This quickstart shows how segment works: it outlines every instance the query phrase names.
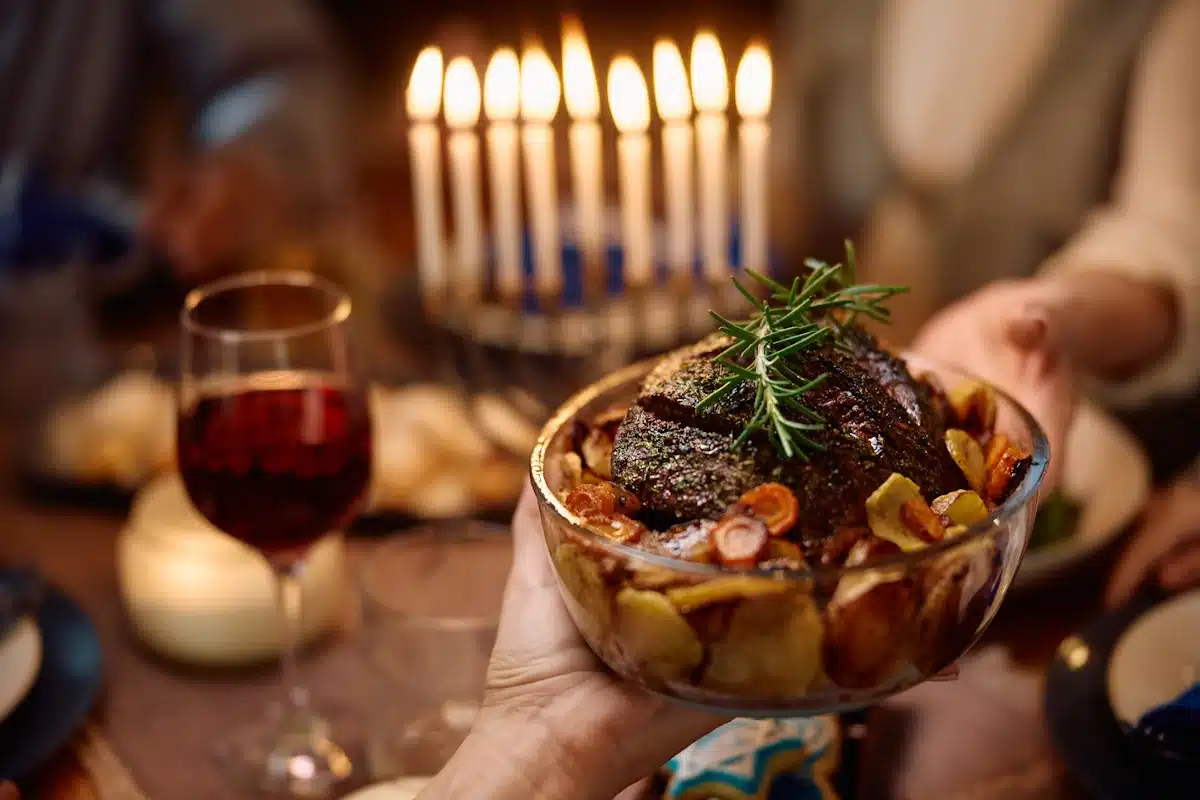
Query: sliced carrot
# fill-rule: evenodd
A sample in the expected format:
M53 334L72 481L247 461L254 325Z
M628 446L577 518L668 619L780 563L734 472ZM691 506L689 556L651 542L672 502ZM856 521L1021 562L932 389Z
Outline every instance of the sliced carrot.
M720 521L711 534L718 558L723 565L737 567L753 567L769 541L770 535L766 524L758 518L746 516L730 516Z
M791 490L779 483L770 482L762 484L746 492L739 500L739 505L746 507L751 514L765 523L771 535L778 536L788 532L795 524L798 517L799 507L797 498Z
M905 501L900 510L900 519L906 530L916 535L927 542L940 541L944 535L944 529L940 520L924 500L919 498Z

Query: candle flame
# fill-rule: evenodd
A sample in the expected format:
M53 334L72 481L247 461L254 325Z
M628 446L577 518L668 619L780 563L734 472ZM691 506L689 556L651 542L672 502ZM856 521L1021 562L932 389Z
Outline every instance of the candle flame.
M463 128L475 126L480 116L481 96L479 80L473 64L468 58L460 56L451 60L446 69L444 81L444 110L447 124L453 128Z
M593 120L599 115L600 107L599 91L593 64L585 34L578 18L568 15L563 18L563 88L567 110L573 119Z
M690 66L693 98L696 108L701 111L714 112L724 112L728 106L729 96L728 78L724 59L719 42L711 31L701 31L696 34L692 45Z
M551 121L557 113L561 95L560 83L553 65L544 49L539 46L531 46L525 50L521 63L520 105L523 118L530 121L547 122Z
M609 68L607 85L609 106L616 126L621 133L635 133L644 131L648 127L650 113L648 92L645 80L639 68L631 57L623 55L615 58Z
M519 110L520 80L520 66L516 52L510 48L501 48L494 53L485 72L483 95L484 106L489 119L494 120L510 121L515 119Z
M735 103L738 113L743 117L764 117L769 113L773 80L772 63L766 48L760 44L751 44L744 53L737 70L735 80Z
M411 118L428 122L437 116L441 101L443 74L443 57L439 48L430 45L422 50L415 61L406 92L406 111Z
M655 43L653 53L653 79L656 105L660 117L668 121L685 119L692 114L692 105L687 76L680 51L672 40L660 40Z

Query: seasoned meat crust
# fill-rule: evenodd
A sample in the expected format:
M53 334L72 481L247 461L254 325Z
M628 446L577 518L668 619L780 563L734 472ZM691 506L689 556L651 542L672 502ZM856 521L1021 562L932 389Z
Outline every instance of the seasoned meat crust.
M612 460L613 480L638 496L647 514L659 522L719 517L745 491L767 481L781 482L796 493L800 507L797 539L808 549L841 527L865 524L865 499L894 471L911 478L928 499L967 486L944 446L945 421L930 385L913 377L903 362L882 348L871 335L856 328L847 334L844 350L828 347L806 354L798 369L806 378L829 372L827 380L804 396L804 402L824 417L827 427L813 436L826 449L809 455L809 460L781 458L763 432L736 450L732 444L753 413L754 387L744 383L713 406L698 412L696 404L717 388L728 374L725 367L712 360L730 341L717 335L669 355L646 377L637 403L629 408L615 439Z

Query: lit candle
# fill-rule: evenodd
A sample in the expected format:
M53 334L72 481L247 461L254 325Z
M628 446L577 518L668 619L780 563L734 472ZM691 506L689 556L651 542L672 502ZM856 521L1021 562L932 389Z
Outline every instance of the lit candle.
M433 123L439 112L442 94L443 62L441 51L434 47L427 47L417 56L406 92L406 112L411 124L409 132L410 160L412 174L418 269L422 290L427 300L436 305L444 292L445 281L439 132Z
M678 284L685 287L690 281L694 254L693 218L694 214L692 161L693 135L690 121L692 106L687 77L679 50L672 41L661 40L655 44L653 55L653 76L656 106L664 124L662 132L666 234L666 259Z
M649 142L646 133L649 122L649 99L645 81L635 62L629 56L617 56L610 66L607 85L609 106L619 133L618 152L620 194L620 211L625 283L630 288L641 288L650 282L652 271L649 167Z
M178 474L170 471L153 480L137 493L128 521L117 542L117 574L119 590L133 630L152 649L177 661L203 665L232 665L264 660L278 653L280 628L275 583L270 566L260 553L214 528L192 507ZM303 595L303 641L309 641L336 626L343 612L345 555L342 537L333 533L312 547L301 580Z
M482 287L484 253L480 185L479 140L475 128L480 114L481 92L476 70L467 57L456 57L446 67L443 107L447 124L451 131L448 143L452 203L455 227L455 296L469 301L479 297Z
M557 112L560 99L560 87L558 77L546 52L541 47L535 46L525 50L521 64L520 106L523 122L522 139L533 248L535 285L541 297L553 297L559 293L561 285L561 256L557 209L556 173L553 137L550 124Z
M739 130L741 193L741 267L764 272L767 267L767 177L769 128L765 120L769 110L772 88L772 64L768 53L763 45L753 44L745 51L736 73L735 84L735 104L741 119Z
M698 154L699 208L701 258L710 281L714 283L722 282L727 272L727 249L728 233L726 152L727 122L725 114L728 103L728 81L724 59L718 40L712 32L700 32L695 37L691 53L691 78L694 103L697 109L696 130Z
M569 134L570 159L578 230L578 242L585 266L594 273L602 262L604 245L602 233L603 195L601 132L597 119L600 111L600 98L595 72L584 32L577 18L567 15L563 21L563 92L568 112L572 119Z
M519 158L515 120L519 110L520 67L515 50L504 48L494 54L485 73L483 100L486 113L491 123L487 135L497 290L509 303L520 297L523 282L522 269Z

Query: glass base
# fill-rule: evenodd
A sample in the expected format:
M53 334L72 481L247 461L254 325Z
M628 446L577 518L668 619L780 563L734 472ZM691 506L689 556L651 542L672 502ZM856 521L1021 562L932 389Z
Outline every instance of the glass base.
M441 770L458 749L469 733L479 710L479 702L449 700L436 708L426 709L410 716L400 712L385 715L376 722L374 733L367 738L366 749L367 761L373 779L385 779L407 776L432 776Z
M329 723L322 717L306 709L291 710L285 713L276 708L262 720L238 728L216 748L216 758L236 781L271 796L294 798L326 798L332 796L350 779L354 769L353 762L345 749L333 740Z

